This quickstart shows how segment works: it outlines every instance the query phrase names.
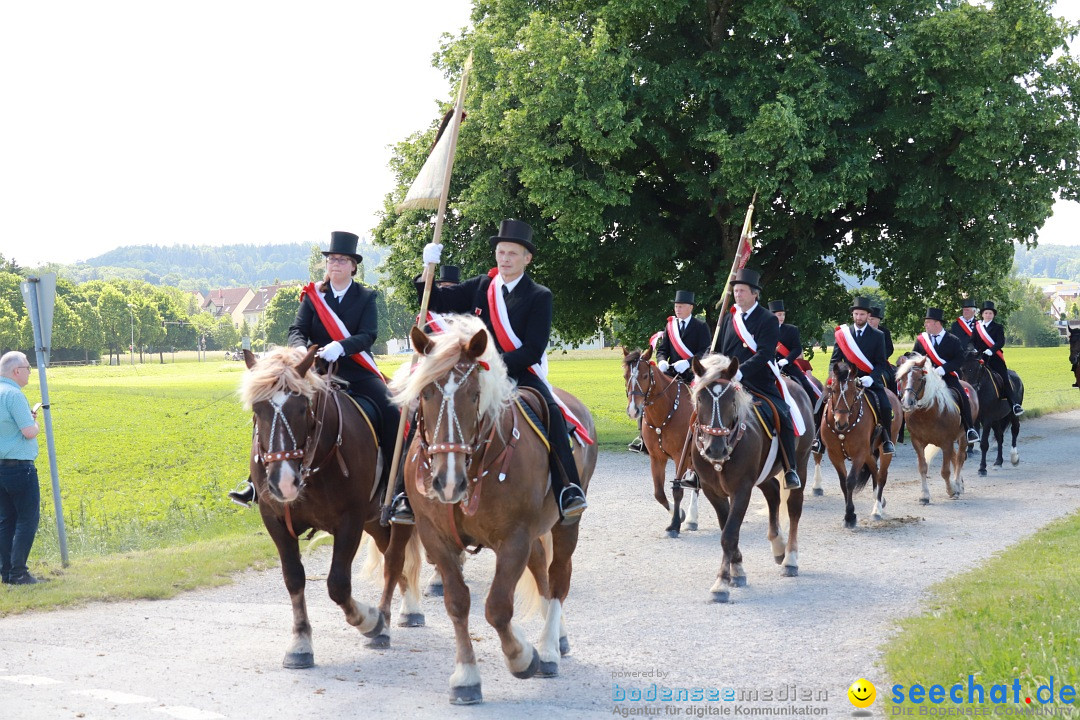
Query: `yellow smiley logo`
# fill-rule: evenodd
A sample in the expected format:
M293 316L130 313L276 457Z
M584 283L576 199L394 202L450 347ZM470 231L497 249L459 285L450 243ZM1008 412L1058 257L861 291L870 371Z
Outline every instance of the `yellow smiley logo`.
M871 682L860 678L849 687L847 695L851 704L857 708L867 708L876 700L876 688Z

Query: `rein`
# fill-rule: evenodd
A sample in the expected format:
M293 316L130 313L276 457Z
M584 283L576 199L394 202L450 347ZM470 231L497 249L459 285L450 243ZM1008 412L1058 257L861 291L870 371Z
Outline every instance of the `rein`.
M663 431L679 408L681 403L681 393L684 383L677 378L672 378L668 384L653 400L649 399L654 387L658 384L653 378L653 363L639 358L636 362L630 378L627 382L626 392L628 397L642 396L642 404L645 409L642 414L642 421L652 430L656 433L660 450L670 456L671 454L664 448L662 443ZM648 412L655 404L657 399L664 397L673 385L676 385L676 395L672 406L660 424L656 426L648 417ZM643 392L639 381L640 375L639 370L641 363L647 363L649 367L649 389Z
M851 416L853 404L847 401L846 391L848 384L848 380L841 384L832 384L839 392L830 394L828 406L832 412L827 411L826 418L826 425L840 441L841 450L848 461L853 459L846 449L845 443L847 435L858 426L864 415L867 404L865 400L865 389L860 386L856 391L853 402L858 407L858 411L854 421L847 422L847 430L840 431L835 423L834 414ZM833 404L837 393L844 404L844 409L836 409Z
M708 425L698 422L694 423L696 445L701 455L705 456L705 437L730 437L734 432L734 437L727 446L725 456L713 464L722 466L726 460L730 458L738 444L744 436L746 428L746 423L739 420L738 413L730 427L722 424L713 425L721 417L720 408L720 400L730 388L736 387L732 381L720 379L709 391L712 399L712 409L710 421Z

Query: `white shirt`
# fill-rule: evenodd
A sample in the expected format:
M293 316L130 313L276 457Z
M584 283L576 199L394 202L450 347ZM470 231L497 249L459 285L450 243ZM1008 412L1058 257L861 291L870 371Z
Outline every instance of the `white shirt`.
M744 317L746 317L754 311L758 307L759 303L755 302L753 306L746 310L742 310L741 308L738 308L738 311L741 312Z
M336 300L340 300L347 292L351 286L353 281L351 280L343 289L339 290L332 285L332 283L330 284L330 288L333 294L333 296Z
M504 286L507 292L511 293L524 277L524 273L520 275L512 281L508 282L504 282Z

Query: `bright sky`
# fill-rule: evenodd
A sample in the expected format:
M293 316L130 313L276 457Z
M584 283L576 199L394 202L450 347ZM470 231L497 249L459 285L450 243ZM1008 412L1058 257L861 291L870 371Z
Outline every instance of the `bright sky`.
M393 180L389 171L390 145L430 123L437 116L436 100L449 100L453 89L430 64L442 32L455 32L468 23L470 0L408 0L385 3L327 0L288 4L251 0L56 0L5 3L0 16L0 93L4 106L0 134L0 253L25 265L83 260L122 245L326 242L332 229L368 235ZM1080 244L1080 203L1059 203L1040 236L1043 243ZM1058 0L1057 13L1080 20L1080 0Z

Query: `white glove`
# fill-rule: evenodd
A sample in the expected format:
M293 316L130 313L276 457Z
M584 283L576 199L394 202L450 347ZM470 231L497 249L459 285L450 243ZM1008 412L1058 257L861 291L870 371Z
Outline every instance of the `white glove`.
M777 366L781 368L789 364L789 361L785 358L783 358L777 361Z
M935 368L935 372L940 376L944 376L945 372L943 368L939 366Z
M690 366L690 362L684 359L679 361L675 363L671 366L676 372L681 374L687 370Z
M423 248L423 262L426 264L432 263L437 264L440 262L443 244L429 243Z
M340 342L335 341L322 348L319 352L319 357L328 362L333 362L340 358L344 353L344 349Z
M988 356L992 356L993 354L991 350L989 349L984 349L983 354L987 355Z
M739 369L736 373L732 380L737 383L741 381L743 374L741 369Z
M670 366L666 360L660 360L657 364L658 369L662 372L666 373Z
M857 382L864 388L869 388L873 383L873 378L869 376L864 376L857 379Z

